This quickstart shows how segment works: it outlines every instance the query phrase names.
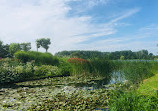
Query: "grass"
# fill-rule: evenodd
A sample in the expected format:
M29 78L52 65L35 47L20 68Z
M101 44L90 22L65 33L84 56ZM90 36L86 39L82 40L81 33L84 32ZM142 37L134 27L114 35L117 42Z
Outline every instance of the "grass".
M157 96L156 91L157 89L158 91L158 74L156 74L152 77L147 79L145 79L143 84L140 84L140 86L137 91L139 93L145 95Z
M157 107L158 102L158 98L156 97L150 96L140 95L138 94L134 91L126 91L126 92L122 90L122 91L117 90L114 94L113 96L112 94L112 100L110 102L110 111L158 111L158 105Z

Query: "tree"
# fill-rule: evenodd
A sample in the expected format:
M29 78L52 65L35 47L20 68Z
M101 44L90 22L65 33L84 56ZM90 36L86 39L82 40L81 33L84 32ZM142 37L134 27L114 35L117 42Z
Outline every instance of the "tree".
M9 50L9 45L8 44L4 45L3 46L3 42L1 40L0 42L0 57L5 58L6 57L10 57Z
M37 39L36 42L37 52L39 47L40 49L40 46L44 48L46 51L47 52L49 48L50 43L51 45L50 38L40 38L42 39Z
M125 58L126 57L122 56L121 55L120 60L124 60Z
M38 48L40 48L41 44L41 40L39 39L36 40L36 45L37 51L38 53Z
M50 44L51 44L50 39L49 38L45 39L46 38L42 38L41 41L41 45L46 51L46 53L48 49Z
M11 43L9 47L9 51L11 55L12 53L12 55L16 52L20 50L21 50L20 45L19 43Z
M20 45L20 49L24 51L29 51L31 48L31 43L21 43Z

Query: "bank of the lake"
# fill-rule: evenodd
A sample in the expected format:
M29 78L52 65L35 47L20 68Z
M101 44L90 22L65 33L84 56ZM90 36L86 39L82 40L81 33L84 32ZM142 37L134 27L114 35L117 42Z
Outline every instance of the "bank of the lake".
M157 97L158 96L157 92L158 88L158 74L155 74L153 77L146 79L142 82L144 83L142 85L141 83L137 91L137 92L144 95L154 96Z

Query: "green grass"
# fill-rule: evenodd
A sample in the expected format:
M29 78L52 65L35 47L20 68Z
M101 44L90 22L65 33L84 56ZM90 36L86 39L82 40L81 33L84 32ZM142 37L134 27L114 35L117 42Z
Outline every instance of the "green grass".
M156 91L157 89L158 91L158 74L154 75L154 76L143 81L145 83L141 84L140 85L140 86L137 91L139 93L145 95L157 96Z
M128 90L128 92L116 90L116 92L112 95L111 99L112 98L110 102L110 110L108 111L158 111L158 105L157 107L158 102L158 98L156 97L150 96L140 95L132 91L129 92Z

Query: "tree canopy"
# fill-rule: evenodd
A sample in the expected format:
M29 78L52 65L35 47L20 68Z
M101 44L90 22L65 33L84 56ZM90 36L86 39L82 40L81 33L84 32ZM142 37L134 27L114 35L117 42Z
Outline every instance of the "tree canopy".
M10 57L9 50L9 45L8 44L4 45L2 41L0 41L0 57L5 58L6 57Z
M20 45L19 43L11 43L9 47L9 50L10 54L14 55L14 53L21 50Z
M135 52L130 51L132 50L119 51L111 52L107 52L91 51L81 51L77 50L75 51L65 51L59 52L54 55L58 56L71 57L77 57L85 59L94 58L106 58L112 60L118 60L122 59L120 60L135 59L152 59L154 58L153 54L148 52L147 50L143 50Z
M21 43L20 45L20 49L24 51L29 51L31 48L31 43Z
M41 39L37 39L36 42L37 52L38 50L38 48L43 47L46 51L47 52L49 48L49 46L51 43L50 38L39 38Z

